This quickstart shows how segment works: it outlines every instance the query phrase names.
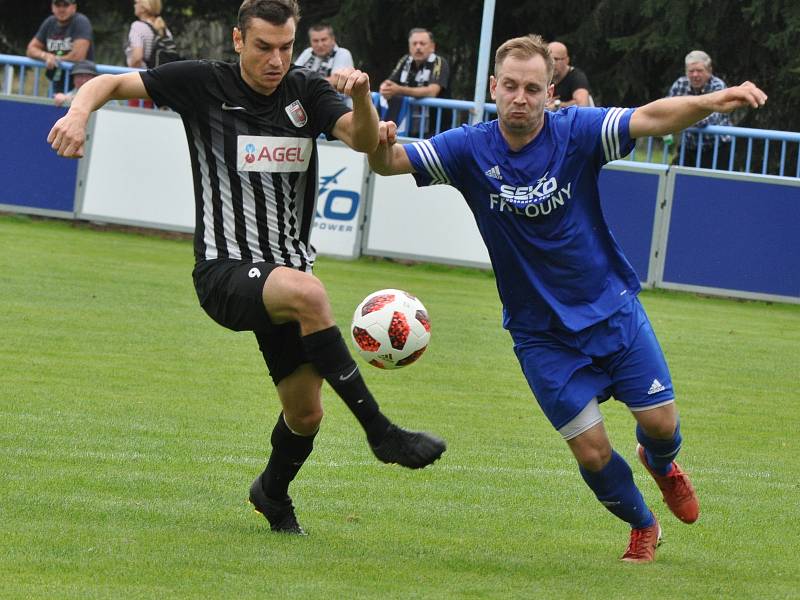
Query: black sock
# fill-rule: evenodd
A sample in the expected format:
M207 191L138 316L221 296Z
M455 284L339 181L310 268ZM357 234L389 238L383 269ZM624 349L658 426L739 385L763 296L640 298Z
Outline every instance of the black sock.
M371 445L379 444L390 423L388 419L381 413L377 403L369 391L337 327L332 327L304 336L302 340L307 354L311 363L320 375L329 383L355 416L364 429Z
M289 429L281 412L271 435L272 452L265 470L262 476L262 489L267 496L275 500L285 500L288 496L288 487L313 449L313 443L316 433L309 436L304 436L296 434Z

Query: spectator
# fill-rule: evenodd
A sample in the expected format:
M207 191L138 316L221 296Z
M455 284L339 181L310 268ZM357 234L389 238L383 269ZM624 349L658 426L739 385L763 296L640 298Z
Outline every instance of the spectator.
M51 5L52 15L45 19L27 46L26 56L45 62L47 67L47 77L55 83L63 83L64 70L57 67L61 61L75 62L94 59L93 48L93 35L91 23L84 14L77 12L77 0L54 0Z
M72 67L71 74L74 87L67 93L55 93L54 100L56 106L62 106L69 107L72 100L80 87L88 81L97 75L95 63L90 61L79 61Z
M573 105L582 106L593 106L587 75L581 69L571 66L567 47L562 43L556 41L549 44L550 53L554 61L553 83L555 87L553 96L546 106L550 110L555 110Z
M432 32L422 28L414 28L409 33L409 53L401 58L390 75L380 86L379 90L382 97L388 104L383 119L397 122L400 130L405 129L404 117L401 113L404 97L422 98L429 97L446 97L449 80L449 67L447 61L435 53L436 46ZM423 136L427 133L421 130L421 115L426 116L427 130L431 129L427 108L413 113L409 131Z
M313 25L307 30L311 46L305 49L294 62L295 65L305 67L325 77L331 84L335 83L333 73L341 69L352 69L354 65L350 51L337 45L332 25L324 23ZM348 107L352 107L352 102L349 96L339 95Z
M127 66L134 68L145 68L154 66L152 56L157 35L173 37L161 15L162 7L162 0L134 0L134 13L137 18L131 25L128 36L128 40L125 50Z
M293 63L297 65L305 67L320 74L334 84L332 73L337 70L344 68L353 68L354 64L350 51L337 45L333 28L328 24L323 23L310 26L308 30L309 39L311 46L305 49Z
M705 94L725 89L727 86L724 81L712 74L712 60L708 54L700 50L693 50L686 55L685 60L686 75L678 78L672 85L668 93L668 97ZM681 150L679 145L673 163L693 167L714 168L714 149L716 136L704 135L700 149L700 162L698 166L698 135L694 133L684 133L682 139L684 158L680 162ZM703 128L709 125L720 126L731 126L730 114L715 112L695 124L692 127ZM727 168L730 156L730 136L720 136L718 145L716 166Z
M153 66L152 57L157 36L172 36L164 20L161 16L162 6L161 0L134 0L134 13L137 18L130 26L125 52L127 66L134 68L146 68ZM129 106L152 108L153 104L151 100L142 100L135 99L127 101Z

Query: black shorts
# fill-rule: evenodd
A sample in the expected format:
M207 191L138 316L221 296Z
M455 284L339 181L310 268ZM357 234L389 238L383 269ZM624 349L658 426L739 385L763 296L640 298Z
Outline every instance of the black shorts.
M276 385L303 364L309 362L303 346L298 321L277 325L272 322L263 304L262 291L268 276L279 265L263 262L253 262L230 259L214 259L197 263L193 271L193 278L196 292L202 307L211 318L224 327L236 331L253 331L257 340L271 377Z

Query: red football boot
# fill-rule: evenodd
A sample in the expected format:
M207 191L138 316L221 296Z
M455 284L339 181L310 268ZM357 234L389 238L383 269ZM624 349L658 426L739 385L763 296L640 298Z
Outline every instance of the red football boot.
M662 536L662 532L659 524L656 519L652 526L635 529L631 529L630 542L624 554L622 555L621 560L625 562L638 563L647 563L655 561L656 548L661 544Z
M699 517L700 509L697 495L688 477L676 462L672 462L672 470L666 475L660 475L654 472L647 463L645 451L641 445L637 445L637 454L639 459L654 479L662 492L663 498L672 513L679 519L688 524L694 523Z

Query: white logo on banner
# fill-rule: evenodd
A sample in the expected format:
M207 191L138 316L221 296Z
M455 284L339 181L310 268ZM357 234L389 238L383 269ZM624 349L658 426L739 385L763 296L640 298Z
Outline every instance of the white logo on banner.
M364 182L365 170L365 161L363 155L341 146L323 143L318 146L320 163L319 190L315 219L311 240L312 245L322 254L346 257L357 256L360 250L358 243L359 219L361 212L361 190Z
M339 179L347 170L347 166L328 176L320 176L319 200L317 207L317 219L315 223L315 228L343 232L349 232L353 231L354 220L358 210L360 197L359 193L353 190L341 189L341 183Z
M237 167L239 171L286 172L305 172L309 167L313 144L313 140L309 138L250 136L239 135L237 139Z

